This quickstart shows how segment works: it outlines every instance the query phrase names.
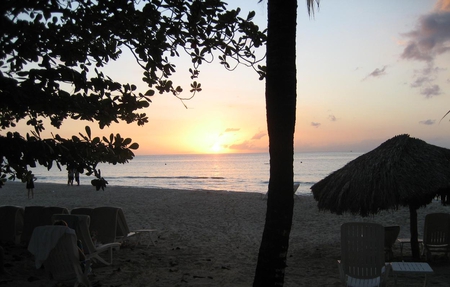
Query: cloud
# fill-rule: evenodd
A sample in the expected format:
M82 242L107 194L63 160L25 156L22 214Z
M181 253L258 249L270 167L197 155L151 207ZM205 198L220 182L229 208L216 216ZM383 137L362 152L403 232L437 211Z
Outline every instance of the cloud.
M265 135L266 137L266 133L262 131L260 131L252 137L251 140L258 140L264 137Z
M430 84L435 80L440 69L434 66L434 61L436 57L443 54L450 53L450 0L439 0L435 6L433 11L420 17L415 29L402 35L409 39L400 58L407 60L426 62L427 66L419 75L415 75L416 78L411 86L415 88L421 87L425 83ZM440 87L436 85L421 89L421 93L427 97L431 97L440 93Z
M315 122L311 122L311 126L315 127L316 128L317 128L322 124Z
M422 89L421 90L421 94L425 96L427 98L432 98L433 96L437 96L441 94L442 94L441 91L440 87L437 85L433 85L431 86L426 87Z
M363 81L369 78L369 77L373 77L376 78L380 77L384 75L386 75L386 70L387 66L382 66L384 67L380 69L378 68L377 68L363 79Z
M420 94L424 95L427 98L431 98L438 95L442 94L441 89L439 85L433 84L434 80L437 79L439 72L446 70L444 69L432 66L432 64L428 63L426 68L416 71L414 75L414 81L409 85L413 88L420 88Z
M435 122L435 120L427 119L429 120L420 121L419 124L428 125L433 125Z
M227 132L235 132L240 131L240 128L228 128L224 131Z
M224 132L220 133L219 137L220 136L222 136L226 133L236 132L240 131L240 128L226 128Z
M243 142L231 144L227 146L227 148L237 150L246 150L244 151L253 150L258 150L259 148L254 144L258 143L256 142L267 135L266 132L262 131L259 131L250 138L252 139L241 141Z
M254 147L251 143L250 141L244 141L244 142L236 144L232 144L228 146L229 149L240 150L250 150Z
M449 52L450 52L449 40L450 42L450 9L447 10L437 10L425 15L421 16L416 29L405 34L406 37L410 39L401 56L401 58L429 62L434 60L436 56Z
M436 4L435 6L435 10L442 11L450 11L450 0L439 0Z
M330 114L328 117L329 120L333 122L337 121L337 118L333 115Z
M416 70L414 74L415 79L414 81L411 85L411 87L421 87L425 84L430 84L436 79L437 79L439 72L447 70L438 67L434 67L432 63L428 63L426 67L425 68L420 70Z

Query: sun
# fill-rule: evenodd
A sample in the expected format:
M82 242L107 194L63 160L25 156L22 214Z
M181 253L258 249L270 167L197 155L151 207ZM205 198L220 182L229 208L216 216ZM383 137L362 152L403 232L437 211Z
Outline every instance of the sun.
M222 151L222 147L220 143L218 142L216 142L211 148L211 149L214 153L218 153Z

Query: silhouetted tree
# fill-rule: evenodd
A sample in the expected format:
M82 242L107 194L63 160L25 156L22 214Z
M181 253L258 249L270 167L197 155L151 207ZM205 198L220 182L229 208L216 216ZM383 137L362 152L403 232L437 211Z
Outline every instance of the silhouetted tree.
M65 119L84 120L98 123L101 128L120 121L142 125L148 122L147 114L138 111L152 103L150 97L156 93L170 93L181 100L192 97L195 93L201 91L201 85L197 80L200 64L217 59L228 69L234 69L233 64L246 64L254 67L264 78L264 72L256 67L255 49L264 45L266 36L252 21L255 12L250 12L246 18L239 17L240 9L227 10L224 2L216 0L203 1L197 0L174 1L170 0L122 0L118 1L98 0L1 0L0 5L0 125L2 133L0 137L0 187L7 178L23 178L29 166L33 167L37 163L50 169L55 163L60 170L62 165L73 165L86 170L88 174L95 173L98 162L125 163L134 157L132 150L138 149L138 144L118 134L100 138L91 136L91 129L87 126L84 132L66 139L57 134L47 139L41 136L46 124L61 128ZM103 68L111 61L118 59L124 49L130 50L143 74L143 80L149 87L146 93L139 93L136 85L132 83L120 83L108 76ZM174 84L171 79L177 68L170 61L181 54L187 55L192 59L190 97L181 97L182 88ZM31 132L23 135L13 130L21 120L30 126Z
M294 200L293 189L294 136L296 115L296 90L297 86L296 75L296 34L297 0L268 0L268 18L266 78L266 104L269 141L270 165L270 177L269 182L266 219L258 259L253 286L283 286L289 243L289 238L292 224ZM312 12L314 0L307 0L308 11Z

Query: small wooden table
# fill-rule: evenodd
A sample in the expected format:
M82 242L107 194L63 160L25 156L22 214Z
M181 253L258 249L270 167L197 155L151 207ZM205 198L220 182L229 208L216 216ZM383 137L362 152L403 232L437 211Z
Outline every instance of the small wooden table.
M411 242L410 238L399 238L398 240L397 238L397 242L401 243L400 244L400 246L401 258L403 262L403 245L408 243L412 243ZM422 246L422 250L423 248L423 241L422 239L418 239L419 246Z
M392 271L395 276L395 284L397 284L397 275L401 273L404 274L424 274L425 276L424 287L427 286L427 275L430 274L434 273L434 272L428 263L418 262L392 262L391 265Z

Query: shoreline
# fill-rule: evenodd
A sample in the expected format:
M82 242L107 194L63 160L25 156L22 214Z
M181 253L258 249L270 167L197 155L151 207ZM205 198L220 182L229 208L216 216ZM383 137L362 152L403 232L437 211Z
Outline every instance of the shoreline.
M144 247L125 246L114 253L114 262L112 266L94 268L95 277L91 278L91 282L100 282L101 286L251 286L264 225L267 202L260 193L223 191L162 189L109 186L104 190L96 191L92 185L71 186L36 181L34 199L27 199L27 190L22 182L7 182L0 190L0 205L30 206L35 205L66 207L70 210L76 207L121 206L131 230L153 228L158 230L154 236L157 246ZM284 286L336 286L340 284L337 261L340 257L340 224L351 221L365 221L376 222L386 225L401 225L399 238L409 237L409 209L401 208L397 211L384 211L372 217L363 218L347 214L337 215L318 210L316 201L310 196L296 196ZM6 260L12 261L7 269L13 281L1 285L8 286L47 286L48 279L33 268L33 258L26 255L27 250L11 247L6 253ZM450 286L450 263L437 260L433 268L436 274L429 276L429 286ZM433 212L450 212L450 207L444 207L435 202L418 210L419 237L422 236L424 215ZM419 276L399 277L399 285L408 284L417 285L424 282ZM399 245L394 245L394 261L400 261ZM19 251L24 262L14 262L17 255ZM409 246L404 246L403 255L410 254ZM29 283L30 275L37 279ZM389 278L389 285L393 284L393 278Z

